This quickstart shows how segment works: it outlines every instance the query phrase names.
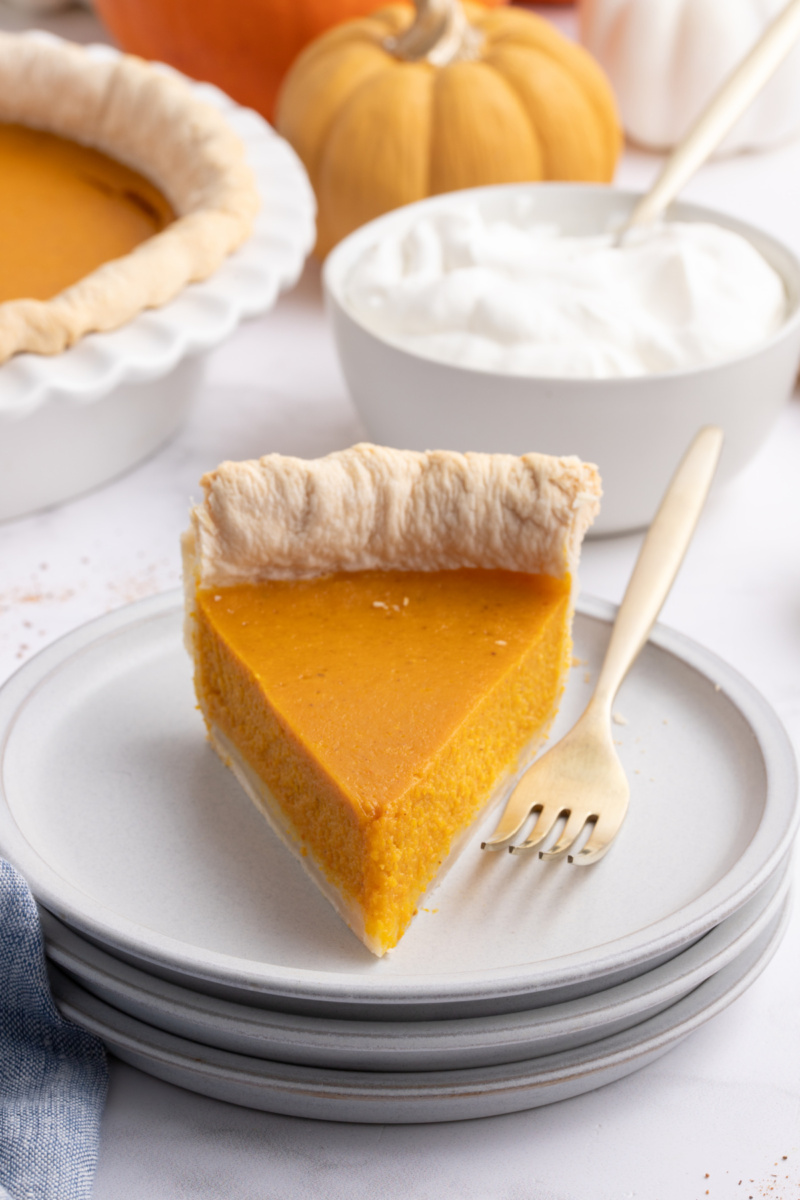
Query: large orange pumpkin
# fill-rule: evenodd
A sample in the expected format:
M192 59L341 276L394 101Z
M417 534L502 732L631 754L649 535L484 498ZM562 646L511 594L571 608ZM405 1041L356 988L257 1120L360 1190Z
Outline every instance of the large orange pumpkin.
M387 0L95 0L96 11L124 51L169 63L190 76L215 83L240 103L255 109L271 120L280 81L301 50L320 34L340 22L367 14L383 6ZM481 0L492 8L508 0Z

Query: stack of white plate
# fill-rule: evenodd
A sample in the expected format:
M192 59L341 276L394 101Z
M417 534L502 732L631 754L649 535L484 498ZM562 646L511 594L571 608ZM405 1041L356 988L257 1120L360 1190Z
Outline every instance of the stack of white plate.
M181 638L181 597L172 593L118 611L70 635L27 664L0 692L0 848L26 875L41 906L55 995L65 1015L100 1035L118 1057L168 1081L235 1103L303 1117L368 1122L425 1122L508 1113L572 1096L624 1076L659 1056L734 1000L763 970L778 944L786 922L789 853L798 818L794 756L779 721L753 688L712 655L671 631L658 629L619 694L618 742L632 785L632 807L617 844L605 859L588 869L479 852L480 830L393 954L375 961L339 921L206 745ZM587 698L609 634L611 607L584 599L575 620L575 667L554 735L572 724Z

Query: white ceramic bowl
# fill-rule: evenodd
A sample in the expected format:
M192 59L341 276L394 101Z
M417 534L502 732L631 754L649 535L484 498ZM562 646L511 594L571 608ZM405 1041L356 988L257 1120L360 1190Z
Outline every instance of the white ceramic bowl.
M314 240L315 201L305 171L291 149L256 112L241 108L215 87L186 80L200 98L221 111L242 140L263 201L251 237L207 280L188 286L167 305L144 312L117 330L90 335L58 356L18 354L0 367L0 521L56 504L110 480L151 454L177 430L198 390L209 351L229 335L242 319L267 311L282 291L295 283ZM91 46L87 52L99 60L119 55L108 46Z
M427 199L385 215L349 235L327 257L323 277L328 308L346 381L371 441L401 448L522 453L536 450L557 455L575 454L600 466L604 490L602 510L592 532L610 534L643 527L650 522L674 468L698 428L706 424L719 424L727 435L717 482L731 478L756 453L792 390L800 359L800 262L788 248L760 230L713 210L678 202L670 213L677 220L714 222L745 236L784 279L789 300L787 321L771 339L737 358L697 368L632 378L605 380L523 377L459 367L428 359L390 344L362 326L342 299L343 283L353 262L374 242L424 213L454 203L452 194ZM619 227L635 199L635 194L601 185L523 184L475 189L468 194L487 215L503 217L521 194L532 197L543 223L555 224L568 234L587 235Z

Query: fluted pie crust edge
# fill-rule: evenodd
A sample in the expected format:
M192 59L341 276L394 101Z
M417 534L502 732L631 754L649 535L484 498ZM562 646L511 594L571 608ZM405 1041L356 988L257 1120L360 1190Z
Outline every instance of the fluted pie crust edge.
M106 263L48 301L21 299L0 304L0 363L23 351L51 355L60 353L89 333L119 328L145 309L165 305L189 283L207 278L250 234L261 201L240 140L219 112L197 98L189 83L131 56L95 57L79 46L35 36L0 33L0 120L44 130L96 148L146 176L169 200L178 219L122 257Z

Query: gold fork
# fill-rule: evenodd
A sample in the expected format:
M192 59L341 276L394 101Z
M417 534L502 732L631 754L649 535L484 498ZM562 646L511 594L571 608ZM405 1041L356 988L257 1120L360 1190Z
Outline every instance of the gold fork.
M482 844L482 849L527 853L544 843L562 817L567 822L554 844L538 856L543 859L558 858L569 851L589 823L594 826L583 847L568 855L568 861L586 865L597 861L607 852L627 813L630 788L613 743L611 728L613 700L628 671L644 645L679 570L706 499L722 448L723 434L720 428L708 425L698 433L678 467L645 538L618 612L595 691L583 714L570 732L527 770L513 789L495 833ZM534 813L537 821L531 834L518 845L511 842Z

